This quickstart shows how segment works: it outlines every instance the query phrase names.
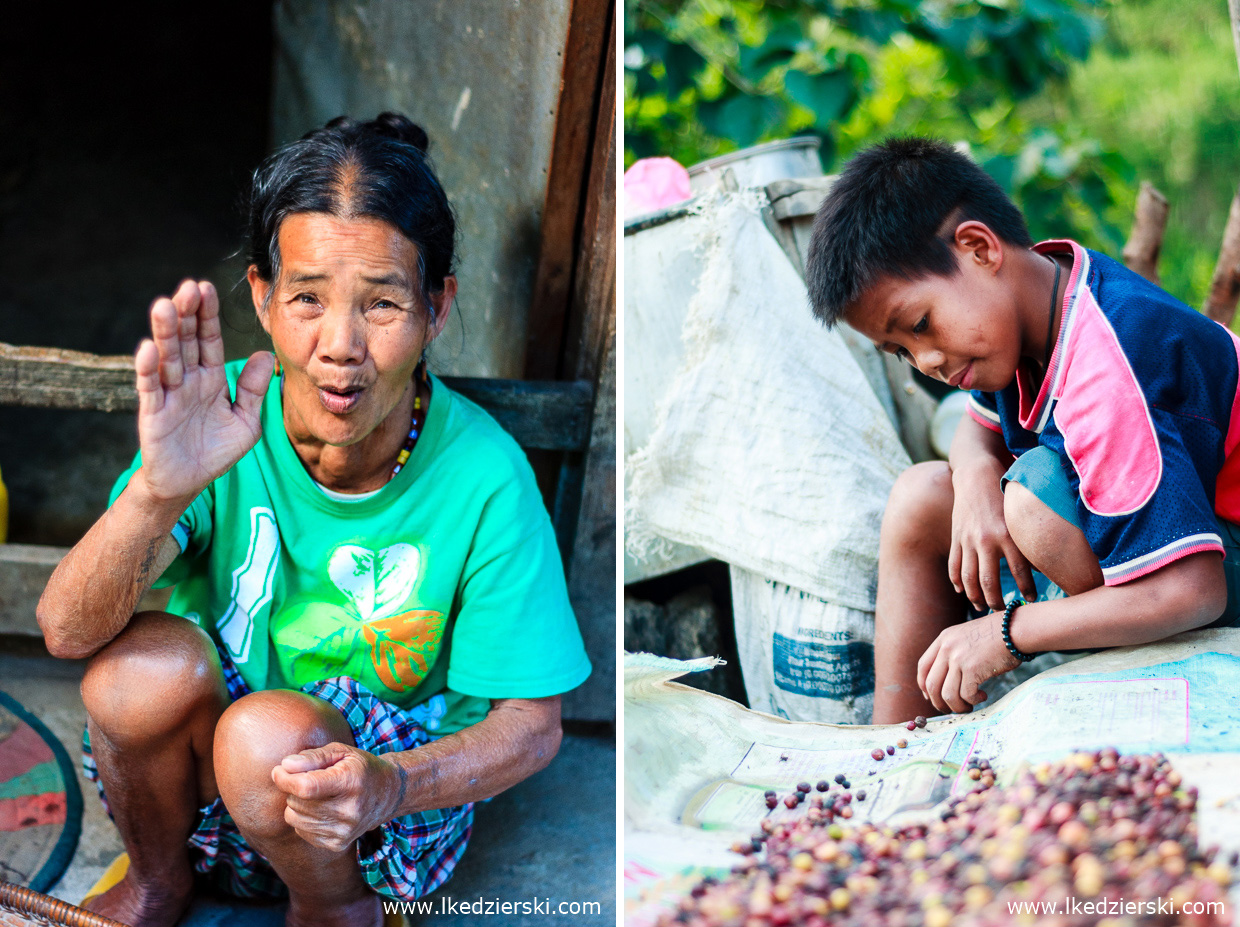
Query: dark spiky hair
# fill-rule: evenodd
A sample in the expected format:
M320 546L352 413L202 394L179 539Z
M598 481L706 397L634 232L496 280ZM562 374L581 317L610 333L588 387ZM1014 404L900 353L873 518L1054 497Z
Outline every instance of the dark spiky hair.
M995 180L967 155L938 140L914 137L890 139L860 152L849 161L815 216L806 265L806 281L814 315L830 329L857 300L883 276L914 280L931 275L952 276L959 270L950 246L956 225L967 220L983 221L1005 243L1026 248L1033 244L1023 217Z

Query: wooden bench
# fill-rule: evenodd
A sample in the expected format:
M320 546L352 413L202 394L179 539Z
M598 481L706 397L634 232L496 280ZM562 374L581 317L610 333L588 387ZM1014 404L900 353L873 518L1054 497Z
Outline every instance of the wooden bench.
M0 343L0 405L70 410L87 410L135 414L137 405L132 356L104 356L52 348L12 346ZM589 446L594 402L594 385L585 381L537 381L444 377L444 383L484 408L527 450L585 452ZM49 577L69 548L42 545L0 544L0 634L42 637L35 618L35 607Z

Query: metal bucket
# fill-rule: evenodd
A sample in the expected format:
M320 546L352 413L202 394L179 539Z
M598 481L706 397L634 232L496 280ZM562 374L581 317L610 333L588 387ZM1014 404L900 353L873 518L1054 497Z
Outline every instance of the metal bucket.
M817 137L807 136L769 142L716 157L692 166L688 169L691 190L696 193L715 188L725 168L732 171L739 187L765 186L777 180L821 176L823 171L819 153L821 142Z

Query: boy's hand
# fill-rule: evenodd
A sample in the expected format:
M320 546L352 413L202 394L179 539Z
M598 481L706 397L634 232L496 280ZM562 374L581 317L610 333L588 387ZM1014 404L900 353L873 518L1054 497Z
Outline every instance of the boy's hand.
M1004 516L1003 493L1000 487L1001 465L980 465L973 469L953 471L954 499L952 517L952 535L948 566L950 580L957 592L963 592L978 611L1001 611L1004 605L1000 579L1000 558L1005 559L1021 593L1028 601L1036 601L1037 595L1030 565L1009 534Z
M997 675L1015 668L1020 663L1007 649L1001 637L1002 612L995 612L984 617L945 628L918 661L918 684L923 695L940 711L967 712L988 697L979 685Z

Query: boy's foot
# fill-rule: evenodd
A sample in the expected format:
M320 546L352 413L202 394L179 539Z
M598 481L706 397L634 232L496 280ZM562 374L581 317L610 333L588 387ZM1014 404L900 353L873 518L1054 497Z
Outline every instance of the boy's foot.
M112 919L130 927L173 927L189 907L193 888L193 878L187 868L180 879L173 875L174 882L167 884L139 886L131 869L121 881L107 891L84 902L82 907L89 911Z
M364 897L353 902L328 908L320 904L316 906L299 906L295 899L291 899L285 921L285 927L382 927L384 920L381 896L368 890Z

